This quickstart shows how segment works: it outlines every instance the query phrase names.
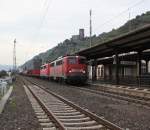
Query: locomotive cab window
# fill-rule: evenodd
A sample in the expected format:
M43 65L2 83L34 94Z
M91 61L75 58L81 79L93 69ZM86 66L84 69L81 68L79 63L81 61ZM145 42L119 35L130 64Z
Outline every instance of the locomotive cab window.
M68 59L68 63L71 64L77 64L77 60L76 57L71 57L69 58Z
M46 66L41 66L41 70L47 69L46 68Z
M56 65L62 65L63 63L63 61L61 60L59 61L58 62L57 60Z

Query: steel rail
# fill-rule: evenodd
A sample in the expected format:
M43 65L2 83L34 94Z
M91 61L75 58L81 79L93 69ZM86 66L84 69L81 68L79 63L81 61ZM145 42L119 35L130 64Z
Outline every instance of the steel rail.
M34 82L29 80L30 79L25 79L27 80L31 83L39 87L48 93L52 95L62 101L71 106L77 110L88 116L92 119L106 127L107 129L114 130L124 130L122 128L106 120L102 118L101 118L95 114L94 114L89 111L82 108L75 104L70 101L67 100L61 96L56 94L56 93L50 91L44 88L40 85Z
M40 105L50 119L54 121L52 122L61 130L66 130L65 126L60 122L57 118L47 107L41 99L40 101L40 97L39 99L28 86L28 84L27 86L24 80L25 87L26 86L36 100Z
M150 102L148 102L148 100L143 98L142 100L142 98L140 99L139 97L131 96L133 95L123 94L112 92L113 93L106 91L98 90L87 88L77 87L78 89L89 92L102 95L105 96L114 98L122 100L127 101L138 104L144 105L148 107L150 107ZM74 86L68 86L74 88L76 87Z

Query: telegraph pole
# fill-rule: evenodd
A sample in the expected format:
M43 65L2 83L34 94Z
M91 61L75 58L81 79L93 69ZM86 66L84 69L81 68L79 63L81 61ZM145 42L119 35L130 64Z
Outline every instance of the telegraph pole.
M14 43L13 52L13 71L16 72L16 39L14 39Z
M90 12L90 48L92 45L92 10L90 10L89 14Z

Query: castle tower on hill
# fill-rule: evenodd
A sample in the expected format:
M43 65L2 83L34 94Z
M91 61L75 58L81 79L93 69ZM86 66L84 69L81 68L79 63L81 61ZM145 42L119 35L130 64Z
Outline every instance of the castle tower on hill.
M84 29L79 29L79 39L82 40L84 39Z
M72 35L72 36L71 40L74 41L84 40L84 36L85 38L84 33L84 29L79 29L79 34L77 35Z

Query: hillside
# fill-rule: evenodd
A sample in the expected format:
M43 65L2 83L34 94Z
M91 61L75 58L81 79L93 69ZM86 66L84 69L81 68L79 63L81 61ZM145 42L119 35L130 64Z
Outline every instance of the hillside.
M87 37L83 40L78 40L74 41L67 39L60 43L55 47L47 51L36 56L32 59L28 61L23 65L21 66L24 68L32 68L33 60L36 59L42 59L42 61L43 63L52 61L53 60L63 55L69 54L73 54L73 53L86 48L89 47L89 37ZM97 45L95 44L100 44L113 38L128 32L141 27L145 25L150 24L150 11L145 13L144 13L141 15L135 16L137 17L127 22L122 26L116 29L112 29L112 31L106 33L106 32L103 33L97 36L95 35L93 35L92 40L92 46Z

